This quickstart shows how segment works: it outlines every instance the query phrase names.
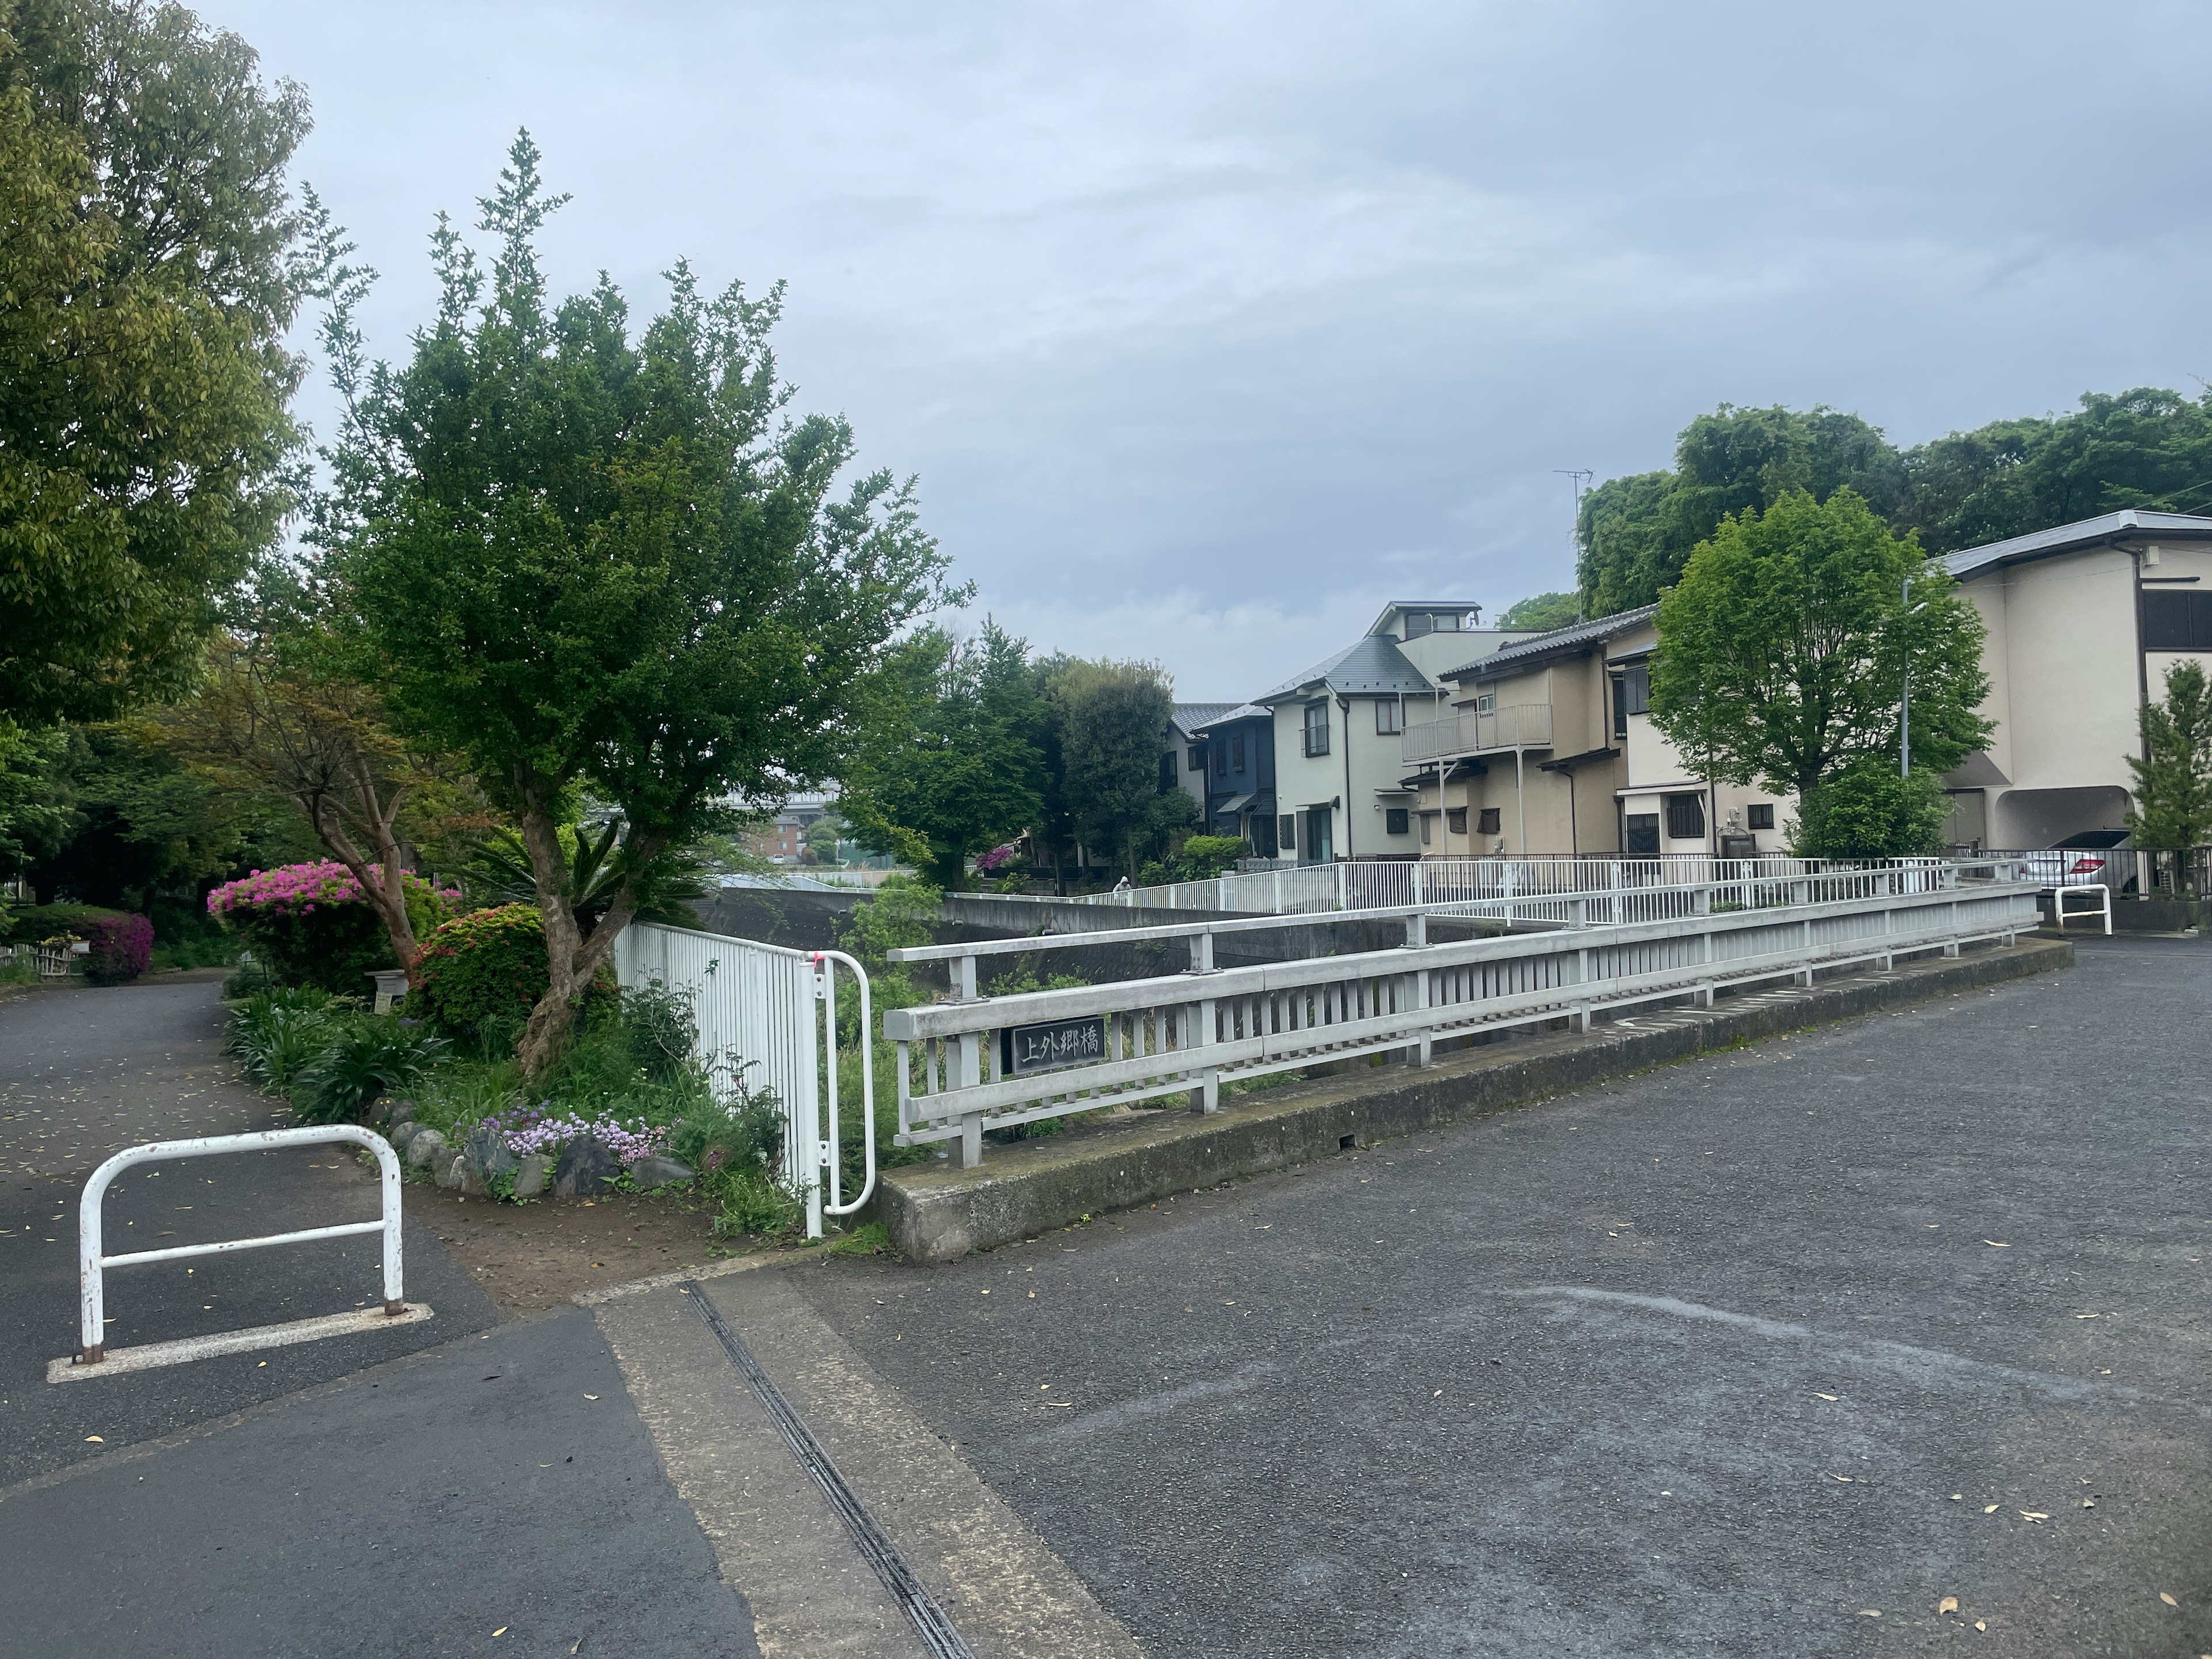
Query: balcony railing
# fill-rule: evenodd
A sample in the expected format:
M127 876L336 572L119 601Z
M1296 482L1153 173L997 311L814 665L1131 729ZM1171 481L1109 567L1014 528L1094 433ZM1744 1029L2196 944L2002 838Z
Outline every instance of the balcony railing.
M1553 741L1553 708L1549 703L1514 704L1486 714L1467 708L1446 719L1409 726L1401 738L1401 762L1409 763L1513 748L1550 746Z

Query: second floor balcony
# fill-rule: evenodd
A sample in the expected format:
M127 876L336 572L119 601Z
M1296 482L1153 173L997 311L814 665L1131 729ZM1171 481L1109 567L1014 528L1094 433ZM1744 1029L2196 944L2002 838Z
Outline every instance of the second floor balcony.
M1553 708L1548 702L1510 705L1485 712L1468 707L1441 720L1407 726L1401 740L1401 763L1407 764L1453 758L1496 750L1551 747L1553 741Z

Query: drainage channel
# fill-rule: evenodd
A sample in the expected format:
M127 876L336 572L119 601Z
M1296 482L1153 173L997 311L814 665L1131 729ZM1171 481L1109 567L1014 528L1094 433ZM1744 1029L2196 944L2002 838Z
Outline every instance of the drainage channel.
M856 1498L812 1431L764 1371L754 1354L696 1284L681 1287L775 1423L800 1465L813 1477L849 1530L857 1547L891 1595L904 1609L933 1659L975 1659L971 1648Z

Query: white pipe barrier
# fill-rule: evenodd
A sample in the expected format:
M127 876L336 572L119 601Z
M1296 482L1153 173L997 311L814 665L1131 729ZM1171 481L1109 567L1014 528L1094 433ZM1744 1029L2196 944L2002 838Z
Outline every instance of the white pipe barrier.
M864 969L854 957L838 951L811 952L819 976L819 993L826 1007L824 1038L827 1090L827 1137L820 1157L827 1171L828 1199L821 1206L824 1215L841 1216L856 1212L868 1201L876 1183L877 1173L871 1033L872 1029L869 982ZM842 1200L835 966L841 962L852 972L859 986L861 1043L863 1133L866 1178L860 1194L848 1204ZM819 1237L818 1224L811 1236Z
M2056 926L2063 932L2069 917L2102 917L2104 935L2111 936L2114 929L2110 886L2100 883L2089 883L2056 888L2054 893ZM2069 896L2096 895L2094 908L2082 908L2069 911L2066 906Z
M1796 878L1828 902L1703 905L1691 915L1428 945L1413 915L1405 947L1214 970L1208 933L1193 938L1194 969L1184 974L993 999L975 994L975 945L892 951L895 960L955 954L953 1000L885 1012L883 1028L897 1051L899 1146L956 1139L963 1166L981 1159L983 1130L1188 1092L1196 1110L1216 1110L1223 1082L1393 1049L1425 1066L1436 1042L1564 1018L1587 1030L1596 1011L1688 995L1709 1006L1717 988L1788 977L1809 986L1816 973L1870 962L1887 971L1895 958L1994 939L2008 945L2040 921L2032 883L1997 883L1938 887L1895 868L1875 894L1835 893L1836 876ZM1073 942L1065 937L994 942L994 948L1045 950Z
M331 1125L153 1143L125 1149L102 1163L88 1179L80 1202L80 1256L82 1304L80 1364L99 1364L104 1357L103 1274L106 1268L382 1231L384 1311L392 1316L404 1314L402 1273L400 1163L389 1143L372 1131L355 1125ZM381 1177L382 1215L379 1220L115 1255L103 1255L101 1211L106 1191L116 1174L134 1164L163 1159L242 1152L344 1141L361 1146L377 1155Z

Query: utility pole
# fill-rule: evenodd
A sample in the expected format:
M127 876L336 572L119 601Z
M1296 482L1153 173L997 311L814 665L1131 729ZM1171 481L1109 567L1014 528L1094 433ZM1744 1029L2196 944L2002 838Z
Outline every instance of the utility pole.
M1570 548L1578 567L1580 548L1578 539L1580 510L1590 481L1594 478L1594 471L1590 469L1553 469L1556 475L1568 477L1571 481L1574 495L1574 514L1570 529ZM1577 580L1577 619L1581 620L1581 606Z

